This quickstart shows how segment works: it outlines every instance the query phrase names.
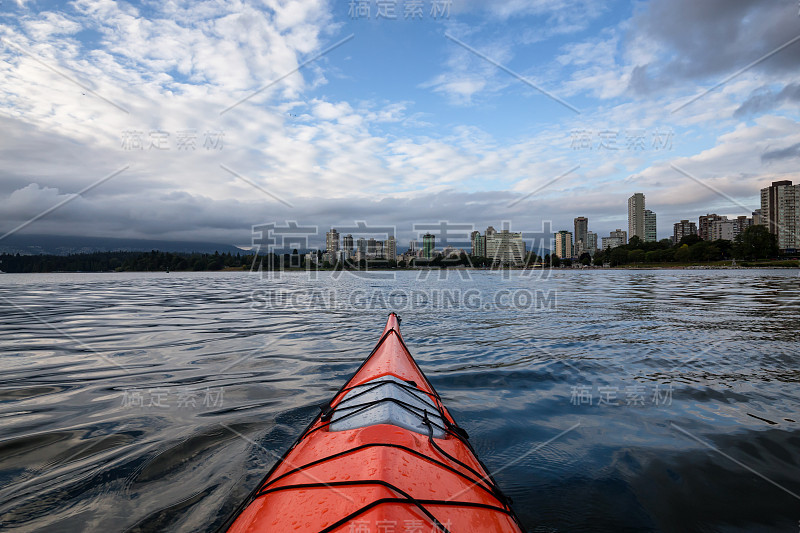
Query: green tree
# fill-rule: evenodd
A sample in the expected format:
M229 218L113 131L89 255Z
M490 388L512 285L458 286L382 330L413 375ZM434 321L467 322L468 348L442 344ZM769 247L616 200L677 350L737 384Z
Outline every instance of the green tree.
M644 241L639 237L635 235L631 237L630 238L628 242L628 248L632 250L635 249L639 248L643 245Z
M624 249L626 248L621 246L615 248L611 250L609 258L611 266L623 265L628 263L628 250Z
M640 263L644 262L646 255L645 251L641 249L635 249L628 252L628 261L634 263Z
M676 250L674 255L674 259L679 262L685 262L689 261L690 257L690 248L688 244L684 243Z
M779 252L777 242L777 236L769 232L767 226L757 225L749 227L735 238L732 249L733 256L739 259L764 259L777 256Z
M685 244L691 246L699 242L702 242L702 239L697 235L695 234L686 235L681 238L677 246Z

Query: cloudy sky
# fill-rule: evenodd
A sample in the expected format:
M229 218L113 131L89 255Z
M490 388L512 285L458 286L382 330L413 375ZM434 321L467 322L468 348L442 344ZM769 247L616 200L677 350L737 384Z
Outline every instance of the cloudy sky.
M641 191L658 217L659 238L670 236L673 222L711 212L739 216L759 207L759 189L778 179L800 180L800 21L797 0L656 0L599 2L586 0L339 0L161 0L137 2L102 0L1 0L0 5L0 235L51 209L19 233L251 243L252 225L292 221L324 231L331 226L353 226L356 221L397 228L401 245L414 235L414 225L447 221L484 227L510 221L512 229L536 231L548 220L555 229L571 229L574 216L588 216L590 229L602 235L627 224L627 196Z

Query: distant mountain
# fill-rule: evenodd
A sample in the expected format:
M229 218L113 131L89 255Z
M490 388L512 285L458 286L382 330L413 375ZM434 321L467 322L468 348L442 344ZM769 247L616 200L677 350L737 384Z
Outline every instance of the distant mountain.
M84 253L119 251L146 251L157 250L166 252L199 253L212 253L217 251L221 253L241 253L245 251L232 245L206 242L167 241L136 239L105 238L74 236L34 235L12 235L0 241L0 254L41 255L64 255Z

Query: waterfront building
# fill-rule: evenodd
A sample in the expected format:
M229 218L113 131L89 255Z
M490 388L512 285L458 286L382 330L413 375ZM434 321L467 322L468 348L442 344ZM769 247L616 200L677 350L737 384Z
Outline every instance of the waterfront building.
M340 237L338 231L335 229L330 229L332 230L326 233L326 250L332 257L336 257L336 255L340 248Z
M587 240L586 251L593 257L597 251L598 243L597 234L593 232L587 232Z
M418 243L416 240L412 240L409 242L409 246L408 250L412 255L416 255L416 253L418 250Z
M727 219L727 217L721 217L721 220L715 220L710 223L708 232L709 240L713 241L722 239L723 240L733 241L736 236L739 232L739 226L737 221Z
M638 236L642 241L646 241L645 226L645 195L642 193L636 193L628 199L628 237Z
M378 241L372 237L367 240L366 250L366 254L367 258L376 258L377 256Z
M588 218L584 217L578 217L574 219L574 256L579 257L583 252L588 251Z
M473 256L482 257L486 257L486 237L481 235L479 231L473 231L471 234L472 254Z
M575 257L579 257L584 252L588 251L589 247L589 219L585 217L577 217L572 221L575 228L575 232L573 235L575 242L573 246Z
M743 233L746 229L754 224L753 218L749 218L745 215L737 217L736 221L737 227L737 234Z
M435 243L435 236L431 234L427 233L423 236L423 253L422 257L429 260L434 257Z
M644 210L644 234L645 236L643 240L646 242L657 242L657 225L656 214L650 210Z
M385 243L385 249L386 259L389 261L397 261L397 251L396 240L394 236L390 236Z
M572 259L573 253L573 235L570 231L562 230L555 234L555 249L553 253L558 257L562 259Z
M602 243L602 249L605 250L610 249L627 244L627 232L621 229L617 229L614 231L610 232L609 237L604 237L601 239Z
M486 257L492 259L494 263L502 265L506 264L516 266L524 264L526 253L526 246L521 233L515 233L505 229L497 233L491 226L487 229L486 242Z
M724 220L727 218L714 214L707 214L707 215L699 217L698 230L698 235L701 239L706 240L710 239L711 222Z
M352 255L353 251L354 242L352 234L348 234L342 238L342 249Z
M800 184L792 185L792 181L784 180L773 182L769 187L761 189L761 211L762 223L768 227L769 231L777 236L778 248L785 253L794 253L800 249Z
M682 220L673 225L673 235L672 239L674 244L678 244L683 237L690 235L697 235L697 227L695 223L688 220Z
M357 240L357 250L360 254L360 259L366 259L367 249L367 241L366 239L362 237Z

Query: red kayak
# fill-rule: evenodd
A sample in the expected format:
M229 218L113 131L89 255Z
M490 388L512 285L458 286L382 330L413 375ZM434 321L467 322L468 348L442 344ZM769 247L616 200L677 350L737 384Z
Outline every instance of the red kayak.
M400 319L392 313L377 345L355 374L333 398L272 469L235 514L228 528L229 532L316 532L399 533L523 531L510 505L468 442L466 432L458 427L405 345L399 330Z

